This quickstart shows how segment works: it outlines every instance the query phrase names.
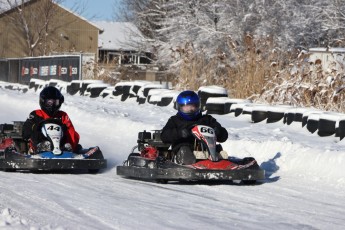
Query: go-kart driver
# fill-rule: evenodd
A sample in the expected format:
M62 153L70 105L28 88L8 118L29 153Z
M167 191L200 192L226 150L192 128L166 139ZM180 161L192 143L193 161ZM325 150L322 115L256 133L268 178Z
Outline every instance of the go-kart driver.
M39 104L41 109L36 110L32 111L23 126L23 139L29 141L30 149L31 152L34 153L45 151L51 151L52 149L51 143L46 138L39 129L41 122L50 119L55 119L61 122L63 131L63 137L62 141L63 145L63 150L77 152L80 147L79 142L80 136L75 130L73 125L69 117L66 112L60 110L61 105L64 101L64 97L58 89L52 86L44 87L39 96Z
M228 134L227 130L220 125L215 118L210 115L202 115L200 108L200 101L199 97L195 92L191 91L183 91L177 96L176 103L178 111L177 114L171 117L163 128L161 135L161 139L164 143L168 143L172 144L172 151L175 155L176 162L179 164L187 165L195 163L196 159L193 153L193 147L195 139L192 134L191 128L196 125L205 125L213 128L218 142L224 142L228 139Z

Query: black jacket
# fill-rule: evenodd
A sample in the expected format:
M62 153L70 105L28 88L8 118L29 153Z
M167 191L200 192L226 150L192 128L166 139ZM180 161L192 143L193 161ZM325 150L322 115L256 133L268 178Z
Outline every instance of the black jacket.
M193 145L195 138L191 135L187 138L182 138L181 130L186 128L189 129L196 125L204 125L212 127L215 131L217 138L217 142L224 142L228 139L228 134L227 130L220 125L215 118L210 115L204 115L200 114L195 120L189 121L184 119L178 113L171 117L163 128L161 135L161 140L165 143L171 143L173 150L177 146L184 144L188 144Z

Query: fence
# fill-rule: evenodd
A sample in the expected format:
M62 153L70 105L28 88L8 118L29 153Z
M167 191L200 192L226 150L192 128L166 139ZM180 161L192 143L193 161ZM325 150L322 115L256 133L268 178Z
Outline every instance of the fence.
M81 63L82 57L81 55L57 55L55 56L39 57L11 59L0 59L0 81L12 82L13 83L28 84L31 78L40 79L45 80L56 79L69 82L73 80L78 80L82 79Z

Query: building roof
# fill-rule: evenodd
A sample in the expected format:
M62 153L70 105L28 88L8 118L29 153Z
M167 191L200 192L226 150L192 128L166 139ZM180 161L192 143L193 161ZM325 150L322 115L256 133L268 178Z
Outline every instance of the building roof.
M99 50L107 50L116 51L120 50L127 51L136 51L140 50L139 48L144 41L144 37L142 34L134 24L127 22L114 22L98 21L92 22L98 26L104 32L99 35L99 40L98 42Z

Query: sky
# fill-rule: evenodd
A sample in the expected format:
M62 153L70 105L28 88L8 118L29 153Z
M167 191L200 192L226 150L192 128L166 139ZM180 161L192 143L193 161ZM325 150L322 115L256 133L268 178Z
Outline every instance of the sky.
M82 14L81 16L82 16L89 20L96 21L113 21L114 17L114 10L117 7L113 7L118 4L118 0L64 0L63 4L62 5L67 8L72 9L78 4L85 6L85 10Z
M311 133L297 121L287 125L281 121L268 124L264 121L252 124L250 114L243 114L237 117L232 113L224 115L212 115L228 130L229 138L222 145L230 156L241 158L250 156L255 158L260 166L266 171L265 180L252 187L235 183L175 183L161 184L124 178L116 175L116 166L121 165L136 144L138 131L162 129L170 116L176 113L172 103L164 108L146 103L139 105L134 97L121 102L120 97L108 98L91 98L78 95L70 96L62 89L65 99L61 109L68 113L81 138L80 142L84 147L99 146L108 162L108 168L97 175L65 173L47 173L9 172L0 171L0 229L13 230L32 229L56 230L81 229L85 230L132 229L227 229L323 229L342 230L345 225L345 192L345 172L344 168L345 156L345 141L334 136L320 137L315 133ZM27 93L2 88L10 83L0 83L0 124L15 121L24 121L31 111L38 108L38 96L40 89L36 92L30 89ZM15 89L19 85L11 84Z

